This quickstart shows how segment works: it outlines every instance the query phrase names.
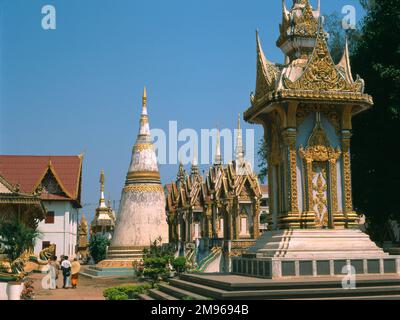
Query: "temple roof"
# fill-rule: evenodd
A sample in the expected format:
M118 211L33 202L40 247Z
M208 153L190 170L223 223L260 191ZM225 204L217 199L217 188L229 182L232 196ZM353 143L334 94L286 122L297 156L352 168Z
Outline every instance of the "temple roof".
M282 39L287 43L298 37L293 53L287 47L284 51L286 57L284 65L274 64L267 59L262 48L258 31L256 35L257 53L257 72L255 93L251 95L251 107L244 113L245 121L254 122L257 115L261 112L268 112L267 107L277 102L289 101L291 100L317 102L328 102L342 104L350 103L360 107L353 110L354 114L372 106L373 102L372 97L364 93L364 81L358 77L355 81L352 74L347 39L342 59L336 66L328 49L327 36L323 28L323 19L319 18L320 10L314 11L307 0L295 0L291 11L287 11L285 4L283 6L283 24L281 28L281 41L277 41L279 46L285 46ZM310 28L307 34L304 28Z
M83 155L73 156L40 156L0 155L0 174L14 186L19 186L21 192L28 193L33 193L42 187L45 179L50 176L56 184L61 193L52 194L51 192L42 192L40 196L41 200L72 200L78 205L80 205L81 182L81 178Z

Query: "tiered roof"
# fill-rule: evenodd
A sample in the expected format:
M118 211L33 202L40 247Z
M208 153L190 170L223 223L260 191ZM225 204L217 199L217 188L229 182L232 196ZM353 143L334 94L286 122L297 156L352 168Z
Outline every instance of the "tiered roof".
M39 191L41 200L64 200L72 201L78 207L80 207L81 195L82 165L83 159L83 155L73 156L30 156L8 155L0 155L0 173L7 181L21 190L21 192L31 194Z
M280 36L277 43L285 55L285 64L272 63L265 56L258 33L256 34L257 54L257 72L255 93L251 95L251 107L246 111L244 116L246 121L254 122L257 115L261 112L267 112L272 110L275 103L293 100L309 101L314 102L328 101L332 103L343 104L352 103L360 107L353 109L354 114L360 112L373 104L372 97L364 93L364 81L358 77L354 80L351 70L347 40L344 50L343 57L339 63L335 64L328 49L327 36L323 28L323 20L320 16L320 4L314 11L308 0L294 0L290 12L283 1L283 21L280 27Z

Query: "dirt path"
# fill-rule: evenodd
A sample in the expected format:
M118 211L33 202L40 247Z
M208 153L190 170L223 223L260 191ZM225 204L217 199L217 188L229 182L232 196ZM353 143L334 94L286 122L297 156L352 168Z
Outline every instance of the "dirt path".
M93 279L82 276L80 276L78 285L76 289L68 288L70 289L62 289L62 277L59 278L57 284L59 289L53 290L43 289L41 284L44 274L40 274L34 273L30 277L34 282L35 296L35 300L104 300L103 294L103 290L110 287L125 284L135 284L135 280L131 278L113 278Z

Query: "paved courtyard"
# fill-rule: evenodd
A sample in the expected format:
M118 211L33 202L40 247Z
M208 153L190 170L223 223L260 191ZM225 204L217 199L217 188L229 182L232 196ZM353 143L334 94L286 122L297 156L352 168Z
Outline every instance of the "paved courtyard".
M114 278L92 279L84 276L80 276L78 285L76 289L68 288L70 289L62 289L62 279L61 275L57 282L58 289L54 290L43 289L41 284L44 274L34 273L30 277L34 282L35 294L35 300L106 300L103 296L103 290L109 287L126 284L135 284L135 279L126 277L124 278Z

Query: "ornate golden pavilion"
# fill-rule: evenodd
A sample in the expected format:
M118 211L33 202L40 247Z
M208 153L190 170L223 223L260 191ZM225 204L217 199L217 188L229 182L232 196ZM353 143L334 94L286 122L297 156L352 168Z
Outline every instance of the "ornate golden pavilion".
M314 10L308 0L294 0L292 9L288 10L283 1L283 17L277 46L284 52L285 64L274 64L266 59L257 33L257 76L255 93L251 95L251 106L245 113L244 117L246 121L263 125L268 157L268 177L272 215L275 228L352 228L356 226L357 216L353 209L352 198L350 160L350 142L352 126L352 117L372 106L373 102L372 97L364 93L364 81L358 77L354 81L351 70L347 41L341 61L335 65L328 49L327 36L323 28L323 19L320 15L320 8Z

